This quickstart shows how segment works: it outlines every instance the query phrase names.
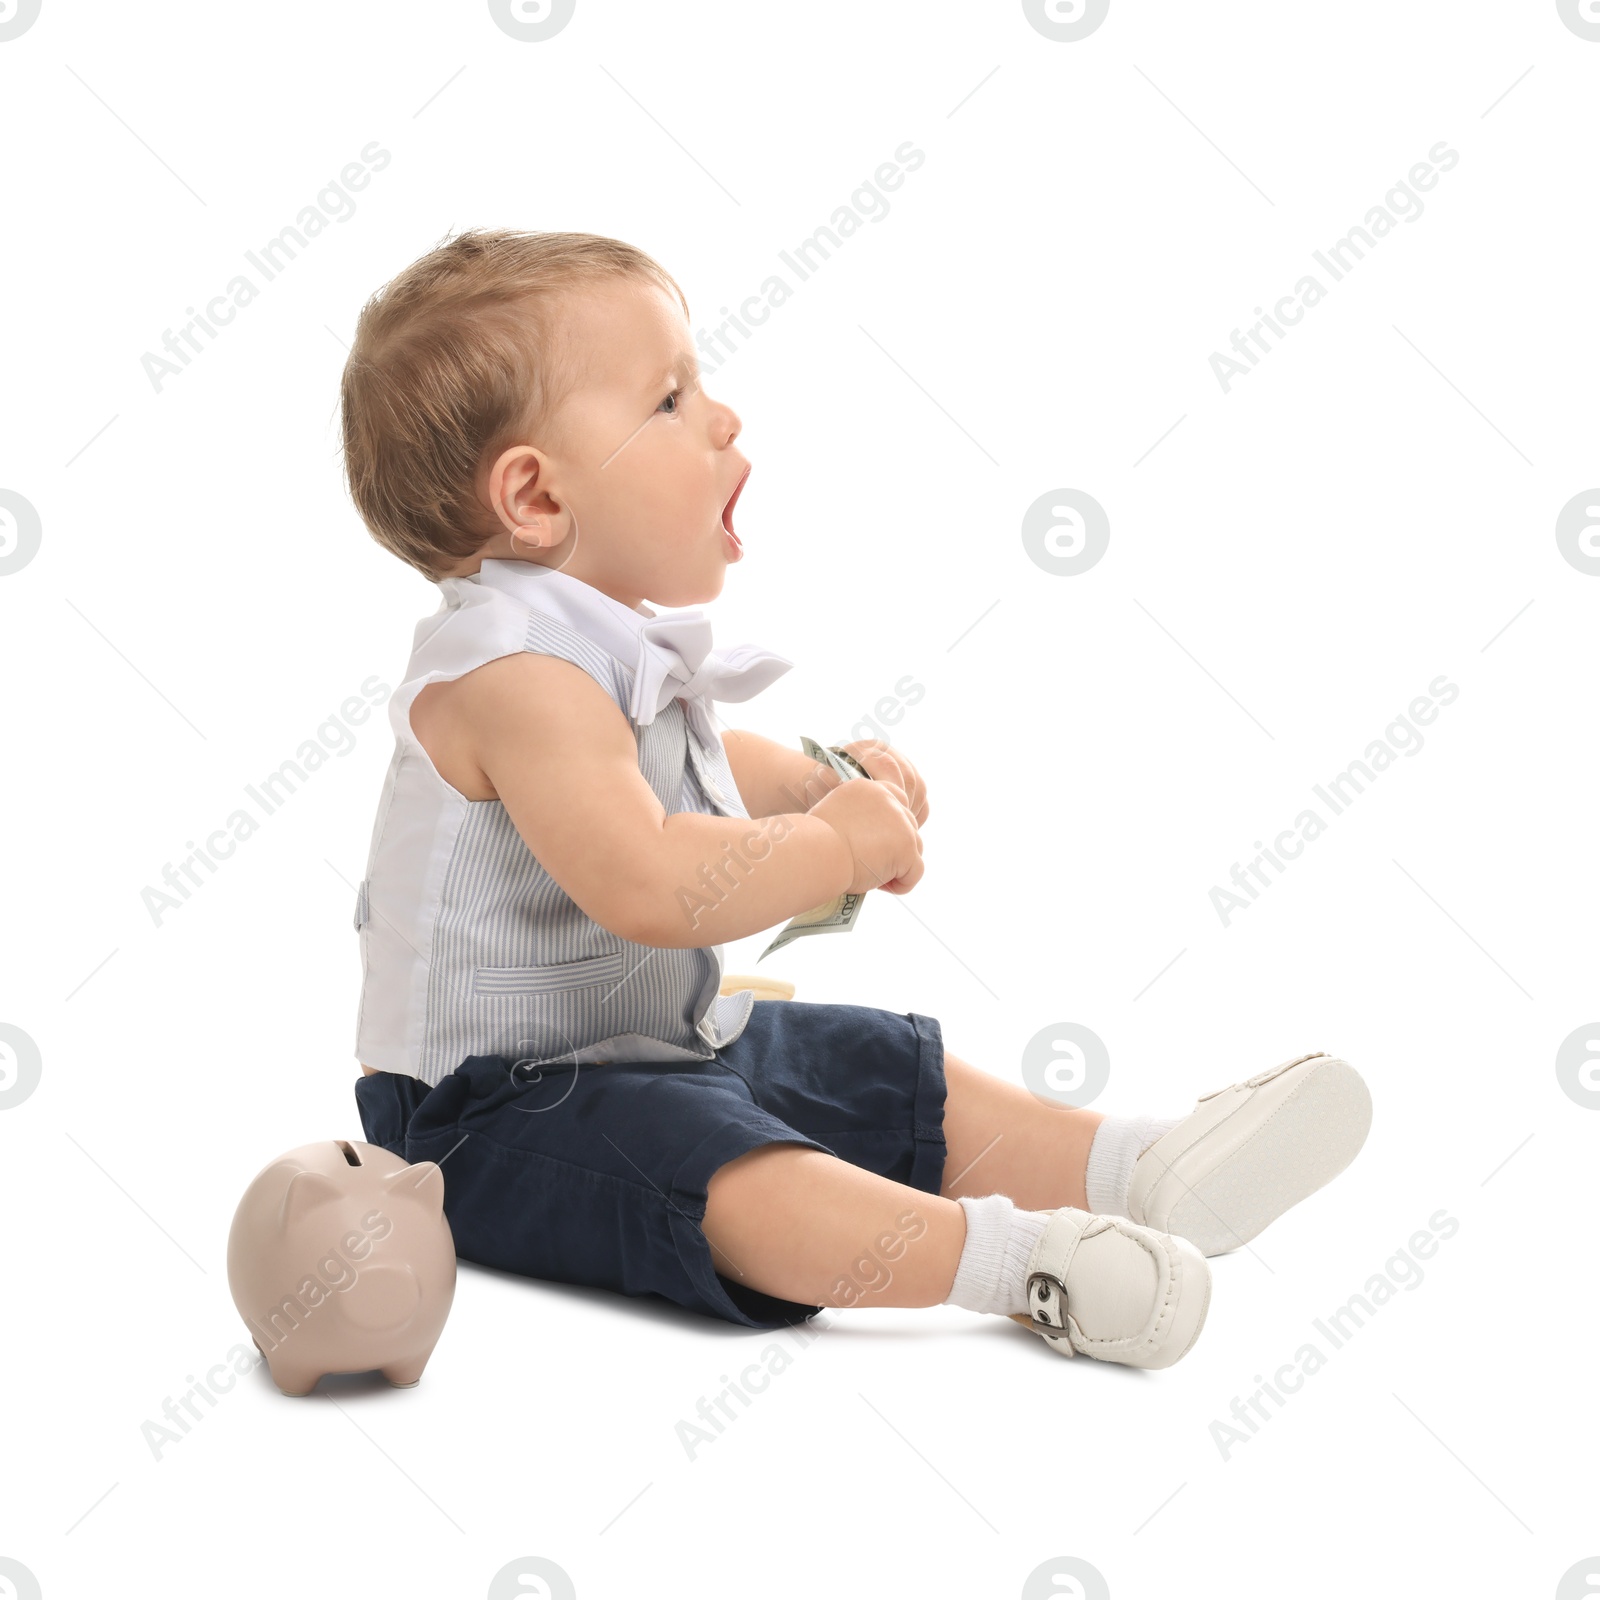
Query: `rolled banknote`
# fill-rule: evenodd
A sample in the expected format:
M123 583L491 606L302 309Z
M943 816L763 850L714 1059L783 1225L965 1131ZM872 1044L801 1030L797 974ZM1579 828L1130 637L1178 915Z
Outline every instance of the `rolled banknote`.
M863 775L856 767L833 750L821 746L815 741L803 735L800 742L806 754L816 761L830 765L842 778L851 779Z
M853 893L846 891L812 910L794 917L758 957L759 961L797 939L814 934L848 932L852 930L865 897L865 893ZM816 761L829 765L846 781L856 780L862 774L831 751L809 738L802 736L801 743L806 754Z

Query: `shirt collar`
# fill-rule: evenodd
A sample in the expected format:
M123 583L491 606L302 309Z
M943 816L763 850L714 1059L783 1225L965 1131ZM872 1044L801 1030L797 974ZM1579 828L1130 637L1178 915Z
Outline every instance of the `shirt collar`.
M620 603L593 586L560 571L524 561L486 559L477 573L441 583L471 582L501 590L528 607L546 613L607 651L632 674L631 697L624 709L636 726L645 727L675 698L681 698L689 720L705 748L720 748L711 701L747 701L794 665L777 653L749 643L715 650L710 622L702 609L674 610L661 614L642 604L637 610Z
M638 657L640 629L658 614L643 603L638 610L622 604L594 586L556 569L521 560L485 559L477 573L466 575L466 580L504 591L523 603L548 614L604 648L627 667L633 668Z

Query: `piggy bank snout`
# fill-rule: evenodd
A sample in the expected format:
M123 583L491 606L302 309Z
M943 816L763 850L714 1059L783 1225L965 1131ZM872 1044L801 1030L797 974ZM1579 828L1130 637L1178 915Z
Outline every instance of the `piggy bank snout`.
M421 1304L422 1294L416 1275L409 1265L384 1263L365 1267L350 1292L341 1297L344 1317L357 1327L373 1333L400 1330L412 1319Z

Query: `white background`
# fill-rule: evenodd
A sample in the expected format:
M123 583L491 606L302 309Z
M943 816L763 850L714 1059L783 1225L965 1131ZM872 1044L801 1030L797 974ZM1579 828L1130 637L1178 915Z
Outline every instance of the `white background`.
M1032 1572L1061 1556L1092 1564L1112 1595L1552 1594L1593 1537L1592 1161L1600 1117L1560 1090L1556 1049L1595 1017L1595 625L1600 583L1557 549L1557 512L1596 481L1595 110L1600 53L1548 4L1311 8L1117 3L1090 37L1053 43L1017 4L794 8L589 2L547 43L515 41L483 5L249 9L45 4L36 24L0 47L0 136L6 156L1 486L38 510L39 553L0 581L6 760L1 1021L37 1045L40 1085L0 1116L4 1392L0 1556L25 1564L44 1594L483 1594L507 1562L540 1555L590 1595L1093 1594ZM1215 1272L1211 1320L1191 1356L1162 1374L1059 1359L1013 1324L952 1309L840 1311L721 1437L689 1459L674 1428L781 1335L463 1265L452 1317L419 1389L343 1377L292 1403L257 1369L156 1459L140 1429L246 1337L226 1290L226 1230L250 1176L286 1147L361 1133L351 1092L358 961L351 914L392 739L380 714L159 927L140 897L373 676L395 685L434 590L369 539L341 486L337 381L362 300L448 233L473 225L598 231L643 246L677 277L703 330L783 265L908 140L927 159L706 385L740 412L754 473L738 512L747 554L711 611L719 642L760 641L798 665L730 721L787 742L848 740L908 673L926 692L885 732L927 778L926 877L910 897L872 895L851 938L807 940L762 964L812 999L936 1016L951 1051L1018 1082L1027 1041L1064 1020L1096 1031L1112 1058L1099 1110L1181 1113L1202 1093L1314 1048L1347 1055L1370 1082L1376 1121L1353 1167ZM1258 900L1224 926L1208 897L1443 674L1460 695ZM1225 394L1208 362L1444 140L1460 160L1286 338ZM183 372L155 390L140 363L375 140L393 160ZM1211 1430L1443 1209L1460 1226L1403 1289L1226 1460ZM1081 576L1042 571L1020 533L1028 505L1062 487L1093 495L1110 517L1109 551ZM728 972L752 971L767 934L725 948Z

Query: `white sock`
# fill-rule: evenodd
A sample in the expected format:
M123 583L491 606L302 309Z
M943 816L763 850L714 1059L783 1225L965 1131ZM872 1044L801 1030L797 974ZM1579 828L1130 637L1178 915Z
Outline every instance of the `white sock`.
M1088 1157L1086 1175L1088 1210L1094 1214L1128 1218L1127 1205L1134 1165L1140 1154L1183 1119L1163 1120L1141 1115L1132 1117L1105 1117L1097 1128Z
M943 1303L957 1305L975 1312L1008 1315L1027 1312L1026 1269L1033 1246L1044 1230L1050 1213L1020 1210L1002 1193L979 1198L958 1197L966 1217L966 1237L951 1293Z

